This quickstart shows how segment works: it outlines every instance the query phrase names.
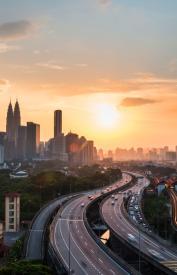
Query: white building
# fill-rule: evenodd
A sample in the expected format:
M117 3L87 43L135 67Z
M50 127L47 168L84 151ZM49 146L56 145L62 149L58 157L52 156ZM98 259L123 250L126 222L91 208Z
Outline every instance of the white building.
M25 171L19 171L15 173L11 173L10 176L11 179L20 179L27 178L28 177L28 173Z
M8 232L18 232L20 228L20 194L18 193L7 193L5 196L5 231Z

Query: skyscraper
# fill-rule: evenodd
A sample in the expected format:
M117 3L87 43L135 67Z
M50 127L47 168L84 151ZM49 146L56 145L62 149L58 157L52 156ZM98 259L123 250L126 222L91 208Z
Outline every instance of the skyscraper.
M62 111L60 110L55 110L54 113L54 138L58 136L62 133Z
M18 133L19 126L21 125L21 122L20 109L18 101L16 101L14 111L14 135L15 145L17 145Z
M36 157L37 157L40 141L40 125L36 124L32 122L27 122L27 129L26 146L26 151L27 157L28 159L32 159Z
M27 131L27 127L25 126L19 126L18 131L17 147L17 157L18 159L23 161L26 157L26 141Z
M10 101L7 112L6 125L7 140L9 141L13 141L14 139L14 115L12 106L11 101Z
M12 106L11 101L10 101L7 112L6 127L7 139L5 143L5 159L9 161L15 159L17 156L17 145L18 133L18 129L20 125L21 121L20 112L20 108L18 102L19 101L16 101L14 111Z

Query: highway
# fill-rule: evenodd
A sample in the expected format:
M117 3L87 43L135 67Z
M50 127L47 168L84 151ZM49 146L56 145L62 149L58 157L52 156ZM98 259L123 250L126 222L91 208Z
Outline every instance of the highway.
M140 231L137 226L132 224L125 216L122 212L123 194L117 193L117 200L114 201L114 205L112 205L112 200L113 200L110 196L106 199L105 199L100 211L105 222L111 229L124 239L128 241L134 246L144 253L151 257L155 260L162 263L166 266L170 266L167 264L170 263L176 264L177 256L172 251L168 249L164 246L160 244L144 232ZM130 188L129 190L132 190L133 193L137 193L145 187L148 183L147 179L145 178L143 179L139 179L137 184ZM132 240L130 240L128 234L131 234ZM154 253L155 250L156 256Z
M35 218L33 223L29 232L29 234L26 247L26 253L25 258L28 260L42 260L44 256L44 252L43 249L44 245L43 240L43 235L45 228L46 223L48 219L49 219L53 212L60 204L66 200L66 197L61 197L63 198L59 198L56 200L47 205L39 211Z
M90 275L95 274L109 275L120 274L130 274L125 270L118 264L108 255L103 251L90 235L86 228L83 220L85 207L90 203L90 199L89 199L87 194L75 199L70 202L64 207L62 211L59 211L51 226L50 241L55 251L62 260L66 268L71 274L75 274L80 275L86 274ZM119 183L119 184L114 184L113 188L117 188L118 185L120 186L126 183L130 177L124 174L124 178ZM97 194L94 195L94 198L101 195L100 191L97 191Z

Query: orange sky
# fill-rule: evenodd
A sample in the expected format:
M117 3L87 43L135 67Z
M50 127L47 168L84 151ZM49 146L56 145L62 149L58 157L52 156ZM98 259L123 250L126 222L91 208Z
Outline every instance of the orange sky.
M5 122L7 106L11 97L13 104L18 97L21 108L22 122L33 121L41 125L41 140L48 140L53 134L53 110L58 109L63 109L63 130L66 134L70 130L94 140L98 147L108 148L137 146L150 147L159 147L165 145L175 146L177 142L177 47L176 28L177 20L175 11L177 5L171 0L167 3L162 0L160 7L153 1L135 1L133 6L130 0L121 1L77 0L72 2L68 0L62 1L25 1L16 0L12 1L8 0L2 3L3 8L0 12L0 120L1 130L5 130ZM14 11L14 6L19 8Z

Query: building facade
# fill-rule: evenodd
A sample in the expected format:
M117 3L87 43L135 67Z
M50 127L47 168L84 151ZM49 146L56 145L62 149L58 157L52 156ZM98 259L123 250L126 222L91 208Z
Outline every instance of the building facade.
M40 141L40 125L36 124L32 122L27 122L27 128L26 145L26 155L27 159L33 160L32 159L37 157L39 149Z
M60 110L55 110L54 113L54 138L55 138L60 135L62 134L62 111Z
M20 194L18 193L7 193L5 196L5 231L8 232L18 232L20 228Z

